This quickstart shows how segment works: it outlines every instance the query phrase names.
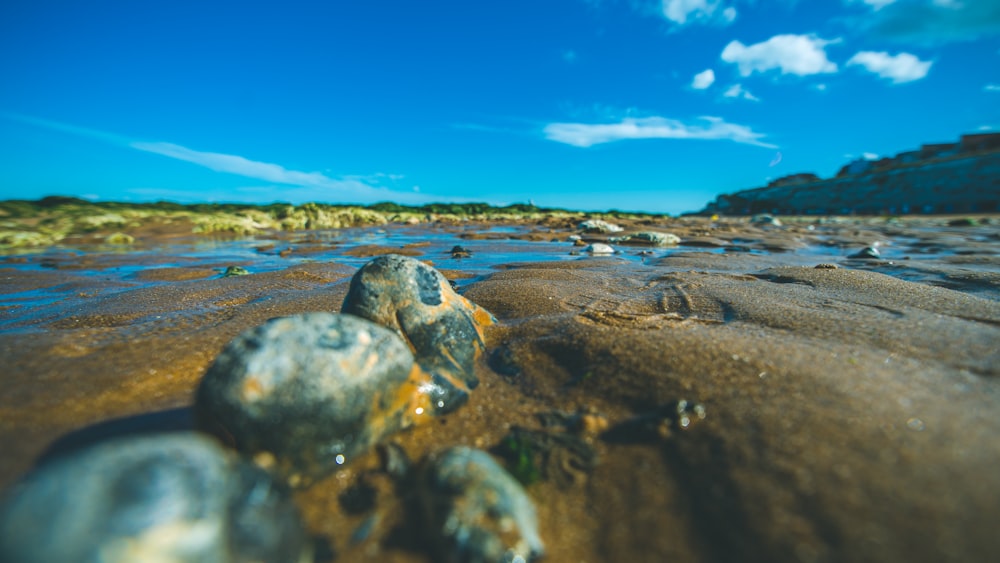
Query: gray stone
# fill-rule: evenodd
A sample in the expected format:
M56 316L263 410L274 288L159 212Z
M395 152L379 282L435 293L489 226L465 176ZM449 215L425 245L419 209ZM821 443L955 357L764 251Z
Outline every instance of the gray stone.
M544 547L537 528L537 518L534 505L520 483L484 451L461 446L448 449L429 460L424 474L421 493L431 534L437 541L443 559L456 563L530 561L543 555Z
M865 259L876 260L881 258L881 255L877 248L873 246L869 246L849 256L849 258L858 259Z
M760 214L754 215L751 219L751 224L762 226L773 226L777 227L782 225L781 221L777 218L771 215L767 214Z
M154 435L110 441L42 466L10 489L0 510L0 562L162 562L191 563L263 561L278 562L311 561L312 548L286 488L274 482L266 472L237 458L208 437L192 433Z
M583 249L584 253L595 255L610 255L615 253L614 248L609 245L601 243L594 243L589 245Z
M413 357L402 340L392 331L355 316L326 313L311 313L271 320L238 336L224 348L203 378L196 395L195 413L198 426L233 442L235 448L252 456L262 466L275 468L293 485L301 485L326 475L365 451L385 436L413 423L412 403L417 392Z
M618 237L613 237L609 239L610 242L619 243L645 244L655 246L668 246L680 244L681 240L677 235L652 231L644 231Z
M581 222L578 227L582 231L588 233L611 233L620 232L624 230L621 226L601 220L594 219Z
M496 322L491 314L456 293L445 278L435 269L415 259L397 255L387 255L376 258L361 268L352 279L341 312L365 318L393 330L408 343L418 363L431 379L422 388L428 393L428 406L438 413L449 412L466 402L469 392L479 384L473 365L485 348L483 327Z

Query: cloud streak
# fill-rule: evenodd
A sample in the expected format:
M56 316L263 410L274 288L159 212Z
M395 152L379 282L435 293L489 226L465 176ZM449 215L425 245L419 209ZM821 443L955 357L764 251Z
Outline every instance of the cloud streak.
M776 145L760 141L764 136L743 125L728 123L718 117L702 116L694 123L685 123L678 120L655 116L642 118L625 118L616 123L551 123L544 128L545 137L549 140L583 148L616 141L636 139L677 139L724 140L776 149Z
M19 114L1 113L3 117L30 125L102 141L115 145L190 163L221 173L231 174L284 186L290 192L296 188L313 189L320 197L355 202L372 202L389 199L402 203L428 201L431 196L387 189L378 184L385 179L396 181L402 177L397 175L377 174L366 176L332 177L319 172L305 172L288 169L278 164L253 160L237 155L214 152L198 151L175 143L137 141L121 135L84 127Z
M311 187L328 187L335 188L341 186L345 181L335 179L318 172L304 172L289 170L277 164L250 160L241 156L219 153L198 151L179 145L163 142L133 142L128 145L135 149L199 165L217 172L228 173L265 181L296 186ZM361 182L346 181L346 183L361 184Z

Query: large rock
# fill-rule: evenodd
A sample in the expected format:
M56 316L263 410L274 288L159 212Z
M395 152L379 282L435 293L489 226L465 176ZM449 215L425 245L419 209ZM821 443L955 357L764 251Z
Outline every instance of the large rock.
M326 313L311 313L272 320L245 332L228 344L207 371L197 391L195 408L198 425L230 441L265 467L273 466L294 485L304 484L330 473L389 434L409 425L422 414L413 407L422 376L404 342L389 330L358 317Z
M290 562L311 560L311 548L286 489L276 484L266 472L237 458L209 438L191 433L148 436L107 442L43 466L12 488L0 510L0 560L19 563L82 562Z
M393 330L408 343L419 364L432 377L431 385L427 387L430 408L440 413L451 411L465 402L469 392L479 384L473 368L475 361L484 349L483 327L496 322L490 313L455 293L446 279L435 269L415 259L397 255L386 255L374 259L359 270L352 279L341 312L365 318Z

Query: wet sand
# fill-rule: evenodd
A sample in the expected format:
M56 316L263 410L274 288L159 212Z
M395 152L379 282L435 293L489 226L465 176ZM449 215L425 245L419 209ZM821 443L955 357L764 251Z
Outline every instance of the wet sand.
M1000 441L1000 224L948 227L942 220L914 219L895 223L879 220L759 227L740 221L695 220L625 225L679 234L686 245L681 253L625 246L621 255L520 263L514 258L486 277L419 245L408 249L458 281L464 296L494 313L502 322L488 330L488 354L477 368L481 383L465 408L393 438L412 459L457 443L494 449L515 426L549 439L539 479L527 488L537 505L549 561L986 561L999 551ZM0 402L0 486L7 486L37 462L110 435L189 427L192 391L215 354L237 333L273 317L308 311L338 311L355 266L326 262L298 262L286 268L227 278L217 276L224 263L161 264L144 255L142 268L122 278L115 270L137 266L134 255L64 254L56 266L21 269L13 256L0 266L0 356L5 364ZM295 494L312 531L327 542L335 560L431 561L425 538L407 510L410 491L398 491L373 452L331 477ZM461 227L478 254L509 249L511 239L566 240L572 225L542 224L505 235ZM705 417L681 423L675 406L681 399L704 406ZM882 241L883 260L851 260L848 253ZM580 428L551 427L552 413L582 413ZM107 275L77 272L80 261L103 262ZM356 255L394 250L371 245ZM589 242L607 240L607 235L582 235Z

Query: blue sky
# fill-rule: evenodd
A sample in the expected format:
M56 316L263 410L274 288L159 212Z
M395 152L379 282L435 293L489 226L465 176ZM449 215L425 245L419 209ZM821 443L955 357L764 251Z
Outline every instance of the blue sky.
M850 159L894 154L925 143L954 141L961 133L1000 129L1000 2L993 0L511 0L498 4L465 1L251 1L6 0L0 4L0 198L33 198L54 194L123 201L333 202L338 203L465 201L677 213L699 209L718 194L757 186L782 175L807 171L829 176Z

